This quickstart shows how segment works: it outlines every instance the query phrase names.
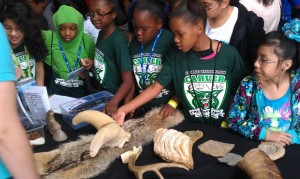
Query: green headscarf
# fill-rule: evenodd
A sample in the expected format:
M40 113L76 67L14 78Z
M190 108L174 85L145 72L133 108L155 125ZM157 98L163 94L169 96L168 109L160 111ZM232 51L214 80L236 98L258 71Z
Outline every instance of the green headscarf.
M81 53L80 58L88 58L93 59L93 55L91 53L91 48L90 48L93 43L91 45L91 39L89 36L85 35L83 31L84 27L84 21L83 17L77 10L70 6L62 5L56 13L54 14L53 19L55 30L54 32L50 31L45 31L43 32L46 44L48 48L49 52L48 56L46 57L45 61L48 65L52 66L52 68L61 78L66 79L69 72L68 68L65 62L61 52L58 44L58 40L60 40L65 54L67 58L71 68L73 70L77 59L78 51L80 44L82 44ZM65 23L73 23L77 24L77 35L71 42L66 42L60 37L59 32L59 25L60 25ZM52 60L51 57L51 49L52 51ZM77 65L77 69L81 66ZM51 39L53 35L53 40Z

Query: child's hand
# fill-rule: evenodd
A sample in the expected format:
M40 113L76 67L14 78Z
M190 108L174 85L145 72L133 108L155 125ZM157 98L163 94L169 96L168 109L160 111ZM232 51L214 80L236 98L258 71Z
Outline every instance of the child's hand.
M88 70L89 69L91 68L93 64L93 60L91 60L87 58L82 58L80 62L82 67L83 67Z
M293 136L291 134L284 132L275 131L267 130L266 137L266 141L271 141L276 142L282 145L283 146L292 144L292 142Z
M159 114L163 116L165 118L169 116L174 116L177 110L170 105L169 104L165 104L160 111L160 112Z
M17 81L22 75L22 70L20 66L19 66L15 68L16 78Z
M106 104L106 105L104 109L104 112L110 116L114 115L117 111L117 104L111 100Z
M112 116L115 121L118 122L118 123L121 127L124 123L124 121L126 113L119 109L116 113Z

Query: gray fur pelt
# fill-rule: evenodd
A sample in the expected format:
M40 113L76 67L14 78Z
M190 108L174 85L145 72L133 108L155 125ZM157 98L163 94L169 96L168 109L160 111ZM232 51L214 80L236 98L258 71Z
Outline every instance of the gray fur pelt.
M160 108L155 108L149 112L143 117L126 121L123 127L126 131L132 134L130 141L121 148L116 147L110 148L105 147L100 149L97 155L93 159L89 155L89 147L94 135L81 136L77 141L66 143L62 145L57 149L47 152L38 153L34 154L38 170L43 178L62 178L66 179L71 178L88 178L96 176L105 171L113 161L123 153L127 151L132 150L133 146L142 146L152 141L155 131L160 128L169 128L177 125L183 121L184 117L180 112L177 112L175 116L170 116L164 119L161 115L159 115Z

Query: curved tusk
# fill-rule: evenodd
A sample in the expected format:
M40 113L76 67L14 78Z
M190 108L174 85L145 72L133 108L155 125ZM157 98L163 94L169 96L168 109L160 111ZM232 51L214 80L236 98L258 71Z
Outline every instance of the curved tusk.
M73 125L77 125L80 123L84 122L88 123L92 125L98 130L103 126L108 123L115 122L112 118L104 113L94 110L88 110L81 112L76 115L73 119L72 121Z
M99 130L98 131L95 135L91 143L90 148L90 155L91 157L95 157L97 154L99 150L102 146L104 144L108 142L110 142L117 139L119 134L118 134L121 128L120 127L117 123L108 123Z

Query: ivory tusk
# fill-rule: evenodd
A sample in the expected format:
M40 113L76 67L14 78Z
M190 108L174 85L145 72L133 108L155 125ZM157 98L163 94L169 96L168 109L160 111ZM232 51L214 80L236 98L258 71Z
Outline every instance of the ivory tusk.
M98 130L103 126L108 123L115 122L112 118L104 113L94 110L88 110L81 112L76 115L73 119L72 121L73 125L77 125L80 123L84 122L88 123L92 125Z

